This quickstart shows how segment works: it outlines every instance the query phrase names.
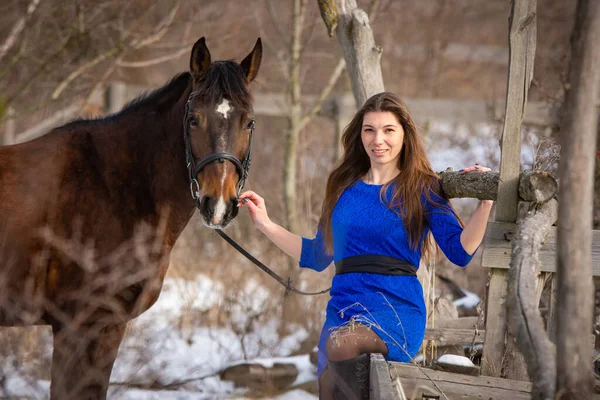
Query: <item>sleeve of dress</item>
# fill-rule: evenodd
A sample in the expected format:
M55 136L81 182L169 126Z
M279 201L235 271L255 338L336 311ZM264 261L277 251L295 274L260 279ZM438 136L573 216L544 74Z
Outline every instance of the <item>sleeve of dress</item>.
M320 229L319 229L315 238L311 239L302 237L302 245L300 261L300 268L309 268L320 272L327 268L333 260L333 255L329 255L326 250L326 247L324 241L323 234Z
M426 201L426 210L429 215L429 223L431 231L438 245L448 259L453 263L462 267L466 266L471 260L475 254L477 249L471 254L467 253L461 244L460 239L463 229L456 215L447 200L435 194L432 196L433 200L441 205L441 207Z

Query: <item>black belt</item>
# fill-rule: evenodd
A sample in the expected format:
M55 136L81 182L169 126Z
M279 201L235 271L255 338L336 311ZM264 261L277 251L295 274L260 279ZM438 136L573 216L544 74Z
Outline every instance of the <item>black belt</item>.
M362 255L360 256L354 256L345 258L335 263L336 270L336 274L341 274L357 272L361 272L391 275L417 276L417 267L405 261L396 258L378 255Z

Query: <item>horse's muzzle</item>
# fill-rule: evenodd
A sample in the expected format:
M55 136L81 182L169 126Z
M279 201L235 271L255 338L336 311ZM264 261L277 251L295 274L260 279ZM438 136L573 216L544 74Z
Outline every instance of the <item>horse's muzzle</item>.
M221 197L217 198L206 195L201 198L199 210L201 215L202 215L204 224L209 228L218 229L227 227L232 220L238 215L237 198L232 198L227 201Z

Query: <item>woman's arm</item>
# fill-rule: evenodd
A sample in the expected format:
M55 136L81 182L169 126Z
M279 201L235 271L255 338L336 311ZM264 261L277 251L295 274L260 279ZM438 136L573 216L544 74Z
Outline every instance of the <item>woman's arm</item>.
M287 254L299 262L302 249L302 238L299 236L288 231L283 227L272 222L268 216L264 199L252 191L247 191L240 195L238 206L240 207L247 206L252 221L256 227L278 247Z
M470 219L466 225L460 237L460 242L467 253L472 254L475 252L482 242L485 232L490 212L493 205L493 200L481 200L477 206ZM463 169L461 173L476 172L487 172L492 169L485 167L475 164L476 165Z
M465 251L470 254L473 254L480 245L483 239L485 233L490 212L493 205L493 200L481 200L477 206L468 222L465 226L463 231L460 237L460 241Z

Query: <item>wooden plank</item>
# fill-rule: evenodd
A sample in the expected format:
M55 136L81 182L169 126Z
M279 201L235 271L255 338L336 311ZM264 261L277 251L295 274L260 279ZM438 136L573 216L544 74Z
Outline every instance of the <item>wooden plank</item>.
M442 399L455 400L480 400L484 399L505 400L529 400L531 396L531 383L487 376L478 377L420 368L414 365L388 361L390 374L392 380L400 379L408 399L420 399L423 393L437 395ZM600 395L596 394L589 400L600 400Z
M493 268L509 268L511 255L511 241L517 228L517 224L502 222L489 222L486 231L483 243L482 262L482 266ZM548 272L556 272L556 235L557 231L556 227L552 227L545 244L540 250L539 257L541 264L541 271ZM593 230L592 235L592 272L593 276L600 276L600 230Z
M485 331L483 330L476 331L473 329L459 329L437 328L428 328L425 333L424 340L434 340L438 346L453 345L464 344L479 343L484 343Z
M390 374L392 379L399 377L405 392L409 399L421 399L422 393L438 395L442 398L452 400L461 399L525 400L530 400L531 384L527 382L513 381L505 379L485 376L478 377L420 368L412 365L393 362L390 362Z
M393 389L392 380L390 376L390 372L388 367L388 363L381 354L370 354L370 400L392 400L399 399L399 394Z

